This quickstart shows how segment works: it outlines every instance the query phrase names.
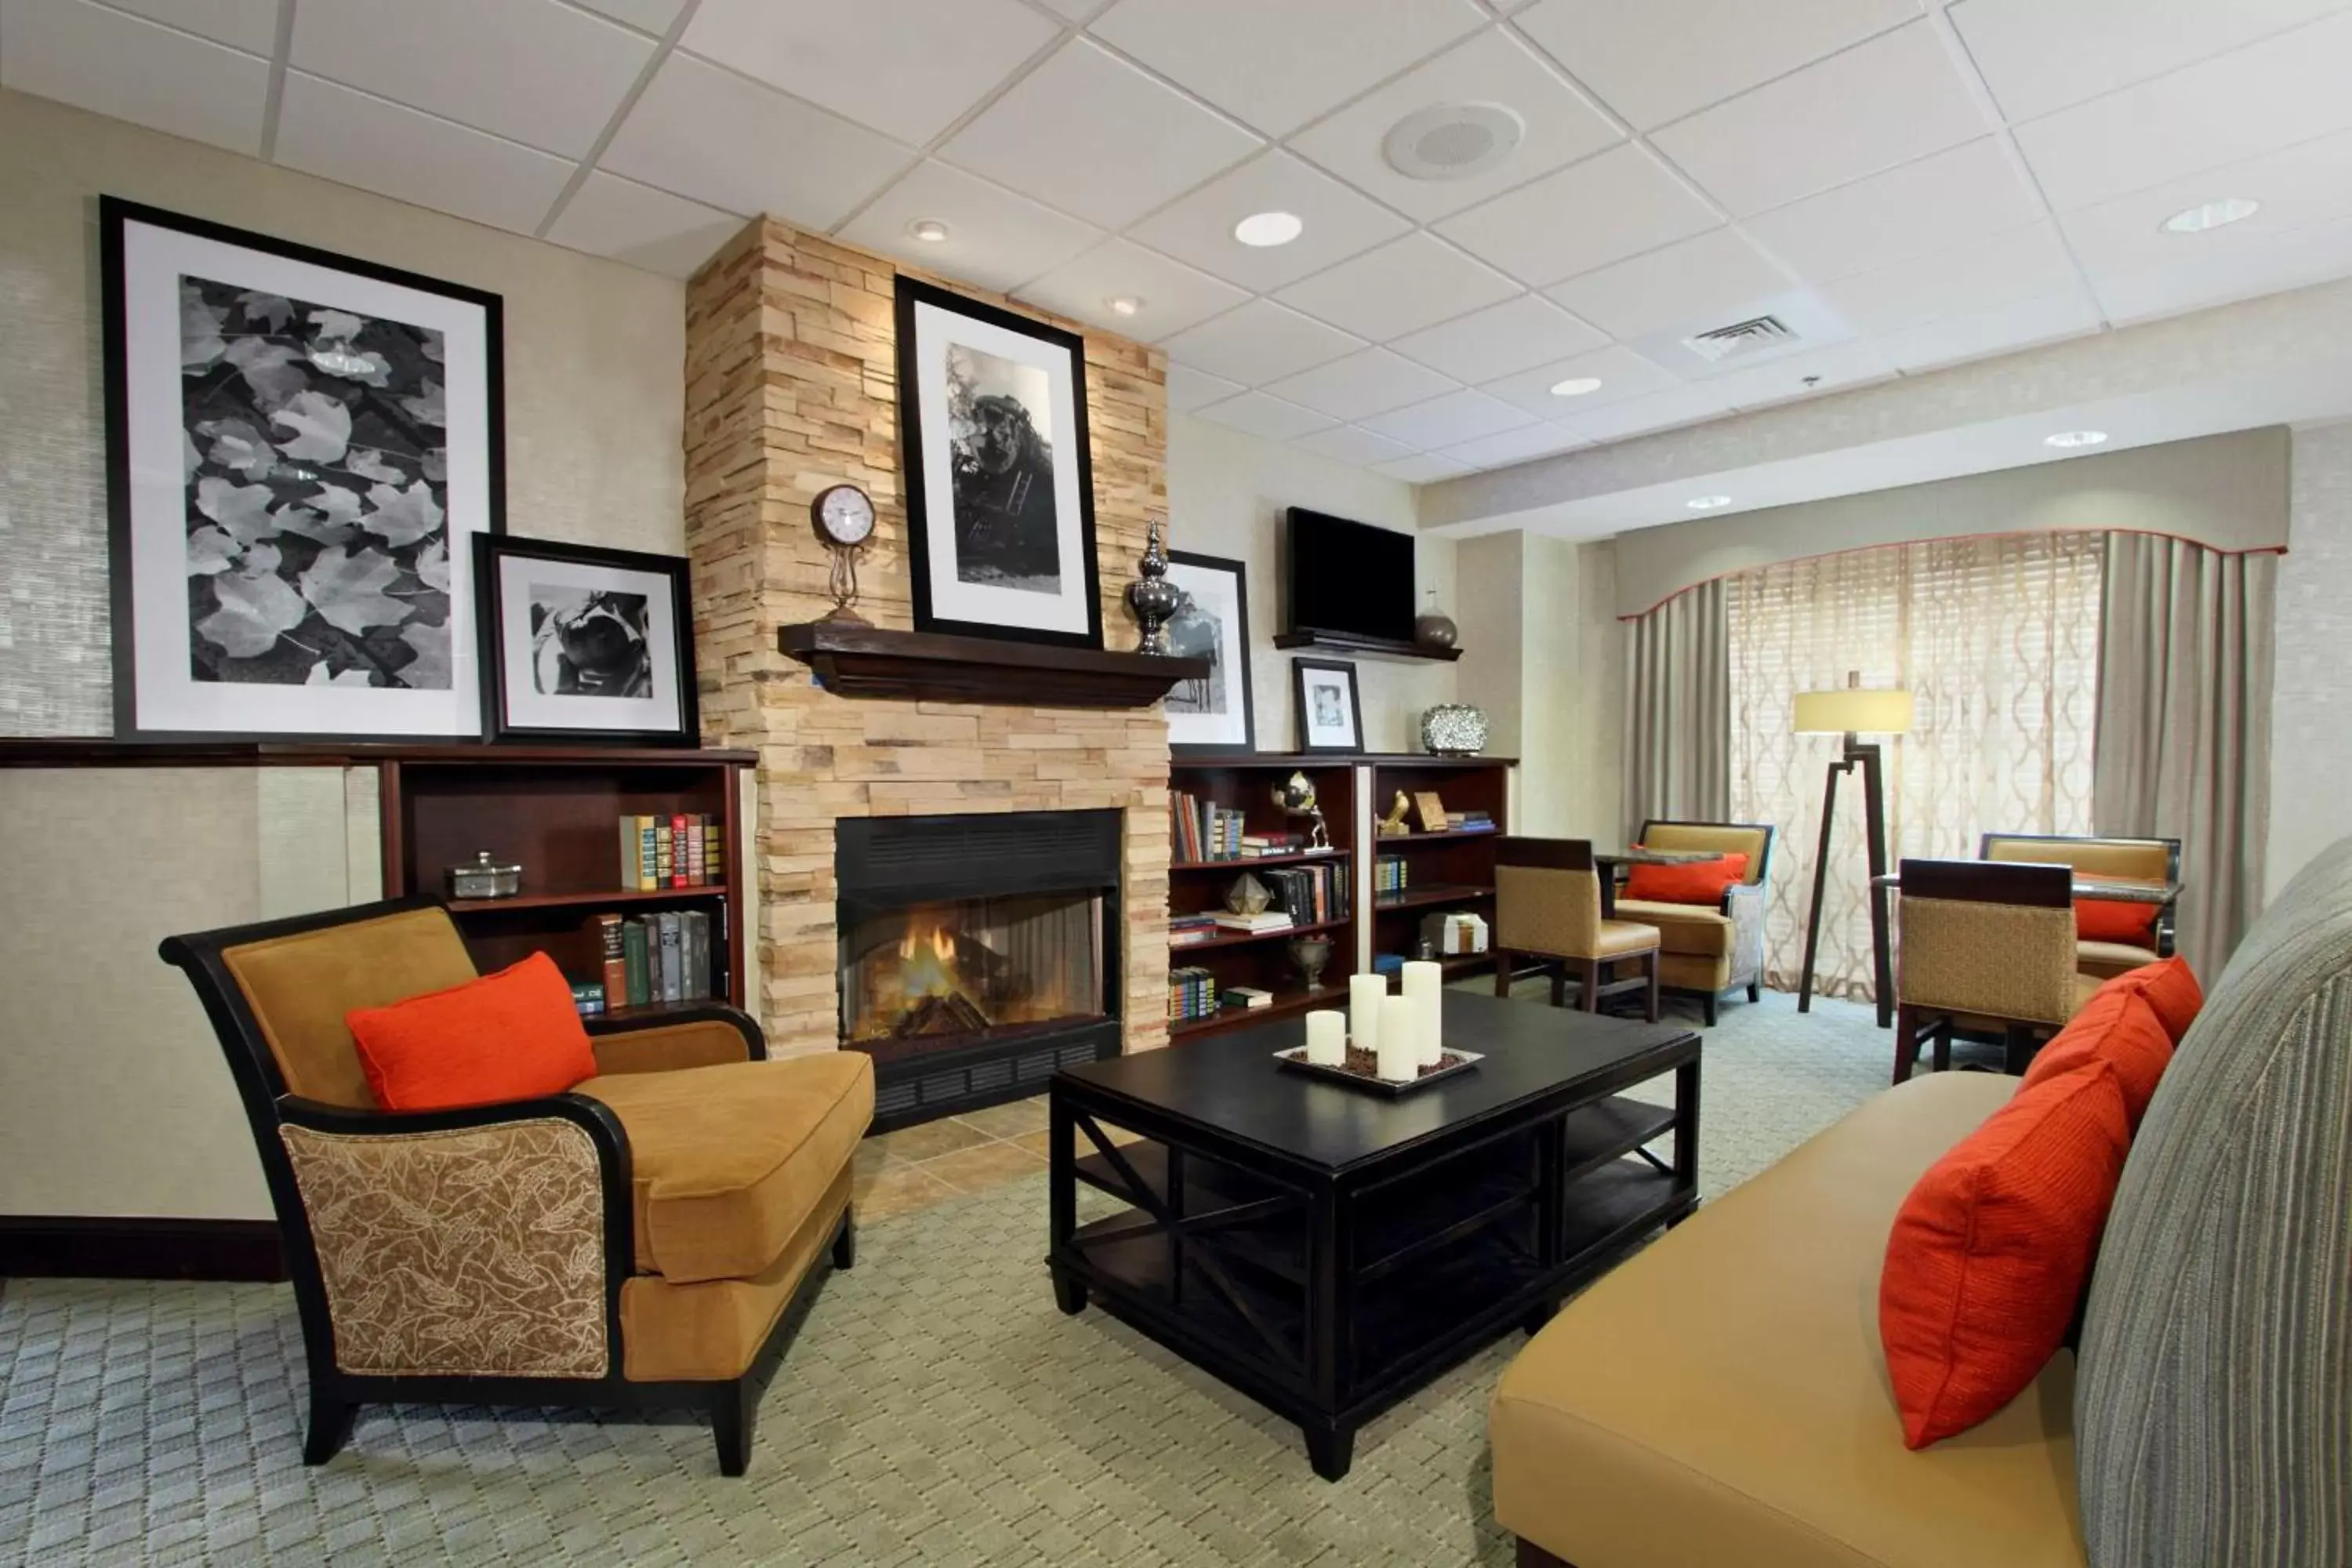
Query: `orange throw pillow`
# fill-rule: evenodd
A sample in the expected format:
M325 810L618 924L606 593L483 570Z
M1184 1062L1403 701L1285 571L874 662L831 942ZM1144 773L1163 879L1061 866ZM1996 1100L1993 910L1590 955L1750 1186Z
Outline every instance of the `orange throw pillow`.
M1744 879L1748 860L1746 853L1727 853L1713 859L1674 865L1633 864L1623 897L1633 900L1719 907L1727 889Z
M1927 1172L1906 1200L1891 1230L1880 1291L1880 1331L1907 1447L1916 1450L1991 1417L2027 1387L2062 1344L2088 1275L2128 1149L2129 1132L2123 1097L2110 1068L2094 1064L2025 1089Z
M551 958L541 952L490 976L380 1008L353 1010L345 1016L378 1106L394 1111L445 1110L562 1093L597 1072L593 1048L573 1004L569 984Z
M2094 1063L2104 1062L2114 1071L2125 1101L2129 1126L2135 1133L2174 1053L2174 1042L2139 987L2125 985L2119 979L2103 986L2075 1017L2036 1054L2022 1081L2027 1089Z
M2078 940L2107 942L2147 948L2153 945L2156 924L2160 911L2158 906L2116 900L2079 899L2074 901Z
M2156 963L2140 966L2107 982L2107 987L2127 987L2142 994L2177 1047L2202 1008L2202 989L2184 958L2177 954Z

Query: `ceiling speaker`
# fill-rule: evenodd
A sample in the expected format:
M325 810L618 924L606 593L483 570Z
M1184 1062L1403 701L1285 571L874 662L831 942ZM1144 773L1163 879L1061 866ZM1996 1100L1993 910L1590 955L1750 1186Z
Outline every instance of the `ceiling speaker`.
M1488 172L1502 163L1521 144L1526 124L1517 112L1500 104L1434 104L1401 120L1385 136L1382 148L1388 163L1401 174L1418 180L1443 181L1465 179Z

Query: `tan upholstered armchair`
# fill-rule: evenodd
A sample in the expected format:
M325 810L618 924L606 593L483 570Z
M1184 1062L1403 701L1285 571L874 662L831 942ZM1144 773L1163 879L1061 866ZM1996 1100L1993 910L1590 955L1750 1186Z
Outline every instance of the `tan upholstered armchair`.
M267 1175L305 1337L311 1404L305 1462L322 1464L340 1448L362 1404L419 1401L709 1411L722 1474L744 1472L767 1350L782 1340L789 1304L820 1277L823 1254L842 1268L854 1262L850 1163L874 1108L871 1058L848 1051L770 1063L758 1026L730 1007L695 1004L635 1018L587 1020L600 1072L559 1096L453 1110L391 1113L375 1110L344 1016L475 979L475 965L447 913L430 899L415 898L165 940L160 952L193 982L228 1058Z
M1648 926L1602 917L1600 873L1589 841L1506 837L1496 842L1496 912L1494 933L1496 996L1509 996L1516 959L1532 956L1552 971L1552 1005L1563 1005L1567 978L1579 980L1580 1009L1594 1013L1604 997L1634 990L1643 993L1645 1017L1654 1024L1659 1017L1659 932ZM1621 963L1637 967L1632 977L1618 977Z
M1619 898L1615 910L1621 918L1656 927L1661 934L1660 982L1664 990L1698 996L1707 1026L1717 1022L1719 1001L1726 994L1744 988L1748 1002L1759 1001L1765 962L1766 917L1770 856L1776 830L1769 825L1682 822L1653 819L1643 825L1638 842L1650 849L1746 854L1746 879L1728 888L1718 908Z
M1932 1040L1937 1070L1948 1068L1954 1032L1998 1037L2005 1045L2010 1070L2021 1072L2033 1049L2078 1012L2102 982L2077 972L2071 871L2065 866L1959 860L1904 859L1900 864L1899 942L1897 949L1895 1084L1908 1079L1923 1040Z
M2182 841L2177 838L2128 838L1990 833L1980 836L1979 858L1988 861L2064 864L2084 876L2165 887L2179 883ZM2175 908L2168 902L2158 907L2149 944L2087 941L2078 943L2078 970L2107 979L2173 955Z

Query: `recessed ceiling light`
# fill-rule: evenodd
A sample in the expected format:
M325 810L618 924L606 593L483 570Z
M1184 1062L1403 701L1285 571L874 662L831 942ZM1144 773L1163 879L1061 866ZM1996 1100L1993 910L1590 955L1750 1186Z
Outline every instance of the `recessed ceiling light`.
M1240 220L1234 231L1234 237L1240 243L1255 247L1272 247L1293 242L1303 232L1304 223L1297 215L1281 211L1269 211L1256 214Z
M950 230L946 223L931 219L919 219L908 223L907 231L916 240L931 244L943 243L950 237Z
M1732 503L1732 497L1726 495L1712 495L1690 499L1685 504L1689 510L1705 511L1720 509Z
M1108 308L1115 313L1123 317L1131 317L1137 315L1142 308L1143 302L1139 298L1129 296L1116 296L1108 300Z
M1559 397L1573 397L1589 394L1600 388L1602 383L1600 377L1584 376L1563 380L1553 384L1549 389L1550 395Z
M2175 214L2166 219L2160 226L2164 231L2178 234L2200 233L2239 222L2252 216L2259 211L2261 204L2252 198L2230 197L2207 202Z
M2096 430L2079 430L2055 433L2045 437L2045 444L2053 447L2067 449L2093 447L2105 443L2108 438L2107 433Z

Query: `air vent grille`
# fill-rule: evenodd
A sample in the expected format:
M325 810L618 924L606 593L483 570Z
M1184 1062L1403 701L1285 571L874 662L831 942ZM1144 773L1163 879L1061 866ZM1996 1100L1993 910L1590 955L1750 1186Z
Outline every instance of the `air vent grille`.
M1737 356L1778 348L1800 341L1800 334L1775 315L1763 315L1701 332L1682 340L1685 347L1711 363L1719 363Z

